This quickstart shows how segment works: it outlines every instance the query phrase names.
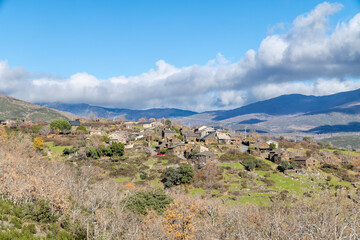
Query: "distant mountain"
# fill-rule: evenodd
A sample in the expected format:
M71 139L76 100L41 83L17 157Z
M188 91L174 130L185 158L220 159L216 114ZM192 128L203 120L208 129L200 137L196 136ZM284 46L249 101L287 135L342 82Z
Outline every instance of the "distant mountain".
M0 93L0 120L17 119L30 119L33 121L49 122L53 119L64 119L68 120L70 118L66 114L56 110L22 101L5 95Z
M81 103L82 104L71 104L55 102L56 103L39 103L39 105L45 106L51 108L70 113L78 116L87 117L92 113L98 117L107 118L117 118L123 116L128 120L138 120L143 117L148 118L154 118L158 119L163 117L166 118L184 117L193 115L198 113L191 111L183 110L172 108L155 108L144 110L136 110L117 108L108 108Z
M156 108L145 110L135 110L115 108L107 108L82 104L46 103L41 104L41 105L67 112L80 116L88 117L90 113L94 113L97 117L111 118L115 118L122 115L129 120L137 120L143 117L150 118L176 118L189 125L200 125L205 124L218 127L227 127L235 129L254 129L259 132L280 133L293 132L314 133L312 134L338 132L360 132L360 89L352 91L344 92L326 96L309 96L298 94L284 95L263 101L256 102L242 107L231 110L217 111L211 111L200 113L170 108L161 109Z
M326 96L309 96L298 94L284 95L267 100L254 103L238 108L231 110L209 112L214 114L213 120L218 121L228 119L234 117L248 114L259 113L275 116L297 114L301 113L310 115L322 113L338 112L347 113L360 113L360 107L358 106L347 107L346 105L353 103L360 103L360 89L352 91L339 93Z

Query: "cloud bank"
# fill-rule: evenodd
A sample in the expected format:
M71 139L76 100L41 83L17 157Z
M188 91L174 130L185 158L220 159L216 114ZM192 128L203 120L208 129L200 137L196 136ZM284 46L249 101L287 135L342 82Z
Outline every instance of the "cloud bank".
M79 103L83 102L96 105L142 109L156 107L174 107L199 111L214 109L225 109L234 108L254 101L266 99L284 94L295 93L323 95L360 88L360 17L360 13L352 17L349 21L339 22L335 28L331 29L329 23L329 17L342 9L342 4L325 2L318 5L311 11L296 18L287 32L282 34L269 34L261 43L257 50L248 50L243 58L233 63L229 62L223 55L219 54L205 65L195 65L179 68L171 65L162 60L156 61L156 68L137 76L119 76L106 79L100 79L87 73L77 73L66 79L60 79L50 75L40 76L30 72L23 68L10 68L7 61L0 61L0 92L22 99L34 102L52 102L56 101L72 103Z

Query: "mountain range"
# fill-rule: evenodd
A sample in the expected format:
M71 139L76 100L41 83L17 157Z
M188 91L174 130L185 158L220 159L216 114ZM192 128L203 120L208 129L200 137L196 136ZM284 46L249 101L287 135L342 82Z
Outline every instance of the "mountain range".
M192 115L197 114L196 112L178 109L172 108L155 108L144 110L135 110L119 108L108 108L96 106L89 105L84 103L78 104L72 104L55 102L53 103L38 103L39 105L55 109L73 114L78 116L85 117L89 117L90 114L94 114L96 117L107 118L119 118L122 116L128 120L138 120L141 118L157 118L155 119L164 118L171 118L191 116Z
M296 94L284 95L270 99L253 103L235 109L229 110L209 111L200 113L192 111L173 108L155 108L144 110L136 110L121 108L109 108L89 105L84 103L77 104L54 102L56 103L39 103L36 105L24 102L4 95L0 95L0 118L28 117L32 119L39 118L49 119L54 118L67 118L70 114L83 117L88 117L91 113L98 117L109 118L120 118L121 116L128 120L138 120L141 118L161 118L180 119L184 124L193 125L207 124L213 126L230 127L234 129L253 129L263 132L279 133L286 132L324 133L335 132L356 132L360 131L360 89L352 91L345 92L324 96L311 96Z

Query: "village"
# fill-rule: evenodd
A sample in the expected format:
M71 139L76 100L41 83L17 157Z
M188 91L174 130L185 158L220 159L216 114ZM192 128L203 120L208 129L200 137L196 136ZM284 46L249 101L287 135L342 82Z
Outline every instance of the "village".
M302 169L316 169L325 164L350 164L357 155L356 151L346 155L333 150L328 151L318 150L325 146L321 143L316 144L310 137L305 137L304 141L296 143L292 140L288 140L281 136L279 139L271 139L264 134L260 134L255 131L243 132L226 129L217 129L208 126L192 127L185 126L178 122L173 123L169 120L164 119L151 119L141 118L138 122L132 121L102 119L90 120L86 118L79 118L72 121L64 121L68 123L68 128L62 129L55 129L45 123L38 124L30 121L13 119L7 120L0 120L0 125L10 129L26 129L46 142L54 142L54 145L63 146L71 146L76 144L69 144L67 140L75 139L90 143L91 147L100 145L93 139L101 139L100 143L105 140L104 144L120 143L124 145L125 150L144 152L150 155L159 157L176 156L181 163L189 163L199 168L208 164L221 162L221 156L228 152L245 153L261 159L265 159L277 165L286 165L286 172ZM37 129L37 131L30 131L29 129ZM331 149L331 142L327 147Z

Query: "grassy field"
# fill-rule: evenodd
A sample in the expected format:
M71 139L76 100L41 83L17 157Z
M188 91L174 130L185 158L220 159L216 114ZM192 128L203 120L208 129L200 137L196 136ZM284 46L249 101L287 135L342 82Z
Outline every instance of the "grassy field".
M49 151L51 155L52 160L53 159L57 157L62 157L63 150L66 148L72 148L72 146L54 146L54 143L52 142L46 142L45 144L48 148L49 146Z

